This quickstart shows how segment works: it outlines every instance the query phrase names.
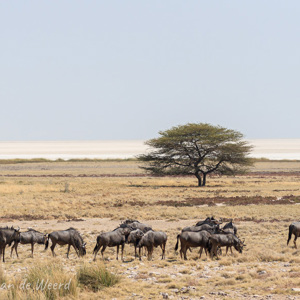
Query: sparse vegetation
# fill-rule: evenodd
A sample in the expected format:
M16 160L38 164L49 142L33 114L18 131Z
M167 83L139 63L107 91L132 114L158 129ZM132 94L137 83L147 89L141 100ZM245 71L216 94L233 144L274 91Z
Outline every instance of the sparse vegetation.
M95 299L127 298L133 295L156 298L162 298L161 293L167 293L177 298L184 296L199 298L203 295L208 299L212 298L220 292L228 295L219 297L231 299L238 298L251 299L252 295L272 295L272 299L282 299L282 295L300 295L291 289L299 286L300 262L300 250L286 245L289 225L291 221L298 220L300 211L299 199L300 162L282 162L262 161L256 162L249 175L232 177L211 177L207 185L200 190L193 186L193 178L180 176L160 177L152 177L141 173L137 161L82 161L80 162L60 162L22 163L6 165L0 165L1 182L0 187L0 196L3 202L0 216L2 225L19 225L22 231L35 226L43 232L65 229L72 226L79 229L87 243L87 257L79 259L71 248L70 260L66 260L66 248L57 247L57 258L52 258L51 251L43 252L43 246L36 245L34 259L30 258L30 246L19 245L19 259L7 257L7 261L0 271L0 280L7 285L15 283L15 288L0 289L0 299L46 299L46 293L20 290L19 286L28 275L33 283L38 278L46 276L62 281L68 278L74 278L74 291L64 296L68 298ZM115 249L108 248L105 252L110 261L90 263L97 235L102 231L113 230L125 218L138 219L152 225L154 229L167 231L168 237L165 262L160 260L160 251L155 248L153 261L148 262L145 258L141 263L133 258L134 249L125 245L125 262L115 261ZM174 250L177 235L183 227L194 224L198 220L212 215L222 217L224 221L233 218L239 229L238 235L245 239L246 246L242 254L236 253L220 256L220 260L212 260L203 254L200 261L198 251L189 252L187 261L181 260ZM100 267L105 271L107 283L116 275L119 281L107 287L101 286L99 291L94 291L92 282L98 277ZM58 294L49 294L49 297L63 297ZM69 192L64 192L66 183L68 183ZM85 276L78 277L83 269ZM50 275L45 275L46 270Z

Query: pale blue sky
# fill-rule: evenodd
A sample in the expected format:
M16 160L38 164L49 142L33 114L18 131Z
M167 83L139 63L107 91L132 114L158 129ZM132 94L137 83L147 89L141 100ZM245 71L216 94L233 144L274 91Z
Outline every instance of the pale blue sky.
M91 140L114 139L147 139L157 136L158 131L189 122L206 122L227 127L244 133L246 138L300 138L300 1L178 1L174 0L166 1L28 1L0 1L0 99L1 103L0 140Z

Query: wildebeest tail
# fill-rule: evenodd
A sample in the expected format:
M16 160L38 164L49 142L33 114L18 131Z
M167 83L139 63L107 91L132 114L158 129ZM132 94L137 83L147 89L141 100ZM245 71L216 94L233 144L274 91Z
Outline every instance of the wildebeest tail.
M289 227L289 232L288 236L287 245L288 245L290 240L292 236L293 228L295 226L291 224Z
M180 235L179 233L177 236L177 242L175 246L175 251L179 250L178 249L178 247Z
M47 250L49 245L49 235L48 233L47 238L45 245L45 250Z

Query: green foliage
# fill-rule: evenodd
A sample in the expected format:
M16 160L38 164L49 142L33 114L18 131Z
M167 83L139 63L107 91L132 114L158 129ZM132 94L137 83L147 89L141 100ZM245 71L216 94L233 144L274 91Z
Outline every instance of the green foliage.
M206 123L191 123L174 127L168 130L159 132L160 137L146 141L146 144L154 149L152 152L138 157L141 161L146 162L142 168L154 174L165 175L195 175L198 179L198 186L205 185L207 174L213 173L224 174L237 174L245 171L245 167L252 165L252 160L247 156L250 152L252 147L242 140L243 135L239 132L218 126L214 126Z

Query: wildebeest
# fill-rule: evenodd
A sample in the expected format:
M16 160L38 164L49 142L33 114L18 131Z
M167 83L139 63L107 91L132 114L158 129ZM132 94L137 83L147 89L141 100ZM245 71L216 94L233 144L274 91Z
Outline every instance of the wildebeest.
M117 228L113 231L108 232L100 234L97 238L96 245L93 251L94 257L94 261L96 260L96 256L99 250L101 249L102 258L104 259L103 254L107 246L108 247L117 247L117 255L116 259L118 260L118 258L119 248L121 244L121 258L123 261L123 255L125 243L127 240L128 235L129 235L132 230L132 228L127 226L122 226L118 228Z
M139 258L141 261L141 249L143 246L147 248L148 256L148 260L151 260L153 252L154 247L156 247L160 246L162 250L162 259L166 258L165 257L165 251L167 239L167 236L165 232L157 231L159 232L153 231L149 231L144 234L144 235L140 240L138 244L139 250Z
M187 259L186 255L187 249L195 247L200 247L200 257L198 258L201 258L202 252L204 247L207 256L207 251L210 251L211 246L210 245L209 239L211 235L210 233L204 230L203 231L193 232L191 232L187 231L183 232L177 236L177 242L175 246L175 251L177 251L178 247L178 242L180 239L181 246L180 253L181 259L183 254L183 256L185 260Z
M19 233L20 228L19 227L16 229L12 227L11 228L7 227L3 228L0 228L0 258L2 253L3 257L3 262L5 262L5 249L6 245L10 246L14 241L19 241L20 237L20 231Z
M235 235L231 233L227 233L229 234L214 234L210 236L209 241L210 241L212 246L211 251L211 257L215 256L218 257L217 251L218 247L226 247L226 253L227 255L228 248L233 246L239 253L242 253L243 247L247 246Z
M298 236L299 238L300 236L300 222L292 222L294 223L290 224L289 228L289 232L288 236L287 245L288 245L290 240L292 236L293 233L295 237L294 239L294 243L296 250L297 248L296 241Z
M134 246L135 250L135 257L137 257L137 246L140 240L144 234L142 230L138 229L131 231L129 235L128 236L127 242L130 244L131 242Z
M231 221L224 225L222 229L226 232L231 232L235 234L236 236L237 232L237 227L232 223L232 219Z
M20 239L19 241L15 241L11 248L11 257L14 249L18 258L18 255L17 249L19 243L24 244L31 244L31 248L32 256L33 258L34 245L35 243L40 244L46 244L47 239L47 235L30 228L27 232L21 232L20 235Z
M79 232L75 229L71 227L72 228L66 229L68 230L55 231L49 234L46 241L45 250L47 250L49 243L49 239L51 239L52 243L51 247L52 255L56 256L54 249L56 245L57 244L62 246L63 245L68 245L67 258L69 258L69 254L70 248L72 245L75 250L78 257L83 256L86 254L86 247L85 249L86 244L83 240Z

